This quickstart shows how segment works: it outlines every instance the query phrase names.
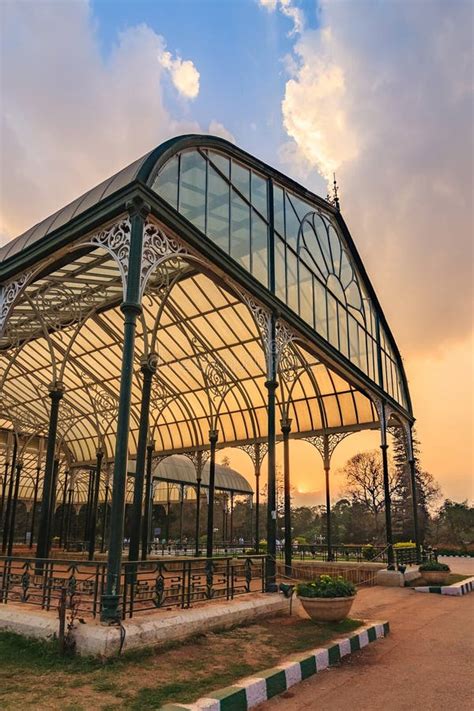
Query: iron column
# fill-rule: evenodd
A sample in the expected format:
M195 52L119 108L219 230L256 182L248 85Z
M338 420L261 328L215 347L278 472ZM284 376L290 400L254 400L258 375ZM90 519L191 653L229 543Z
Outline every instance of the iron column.
M327 552L327 561L333 561L332 542L331 509L330 482L330 464L329 437L326 433L323 437L323 454L325 477L326 508L326 530Z
M413 515L414 533L416 548L416 560L418 564L421 563L421 551L418 518L417 486L415 460L413 446L413 437L412 428L411 425L407 436L408 452L408 458L410 470L412 501Z
M291 521L291 504L290 481L289 443L289 436L291 429L292 420L285 417L281 422L281 428L283 436L284 454L284 513L285 539L285 575L291 578L292 564L292 544Z
M214 508L215 486L215 464L216 446L218 438L218 430L209 430L210 452L209 483L209 502L208 509L207 532L207 550L206 554L208 558L212 557L213 551L214 523Z
M386 423L385 404L383 401L381 407L381 416L380 420L381 430L381 442L383 475L386 525L387 557L389 570L394 570L394 564L393 539L392 531L391 504L390 482L389 478L387 433Z
M64 394L64 387L62 383L58 382L51 386L49 395L51 400L51 404L46 454L45 471L43 483L41 510L36 551L36 558L47 558L49 555L51 542L49 536L50 527L51 505L53 494L53 488L55 476L55 456L58 420L60 402Z
M156 354L152 354L144 359L141 364L141 370L143 377L141 399L141 404L138 441L136 460L132 514L131 530L129 552L129 561L139 560L139 553L143 502L144 474L146 459L147 444L152 381L154 373L156 372L157 358ZM145 499L145 507L149 505Z
M128 460L128 447L134 354L136 322L141 310L140 279L142 263L142 251L144 222L149 211L142 201L137 199L129 208L131 227L126 294L125 300L121 305L121 310L124 315L124 332L118 416L117 420L116 445L114 465L112 500L106 586L102 599L101 620L106 623L116 623L120 621L121 613L119 609L124 522L126 483Z
M152 478L153 452L155 448L154 442L150 440L147 445L146 452L146 473L145 496L145 501L142 534L142 547L141 556L142 560L146 560L148 555L149 545L150 525L152 517Z
M100 485L101 468L103 457L103 451L98 449L96 456L96 466L94 478L94 484L91 514L90 519L89 540L88 559L92 561L94 557L97 517L97 513Z

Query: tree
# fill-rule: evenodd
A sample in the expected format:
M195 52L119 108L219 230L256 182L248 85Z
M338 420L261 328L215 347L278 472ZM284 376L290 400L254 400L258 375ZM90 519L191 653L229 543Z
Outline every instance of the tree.
M438 513L437 520L437 534L438 542L457 545L465 549L467 545L474 543L474 507L468 505L467 501L459 503L446 499Z
M400 426L392 430L393 440L392 457L397 483L393 506L393 512L394 534L401 540L415 540L413 509L413 502L410 467L407 458L404 433ZM440 496L440 488L430 473L422 470L420 459L420 445L414 430L413 435L413 453L415 465L416 494L417 498L417 513L420 538L420 542L423 543L430 521L429 509Z
M347 489L347 494L352 503L362 504L373 517L376 539L380 539L383 528L380 518L385 506L382 460L381 454L376 450L357 454L350 459L340 472L346 477ZM398 485L398 479L393 469L389 474L389 484L390 494L394 493Z

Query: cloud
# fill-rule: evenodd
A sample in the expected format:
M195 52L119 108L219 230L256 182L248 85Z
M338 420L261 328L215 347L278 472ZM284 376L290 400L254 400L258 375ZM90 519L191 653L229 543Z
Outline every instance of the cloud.
M303 11L299 8L295 6L293 0L257 0L258 4L269 12L275 12L278 8L281 13L291 20L293 24L292 30L288 33L290 37L300 33L304 30L305 22L305 17Z
M464 339L472 328L472 250L472 136L472 3L466 2L447 3L432 0L427 11L425 3L361 3L321 2L322 30L305 30L294 44L294 64L282 102L283 123L291 142L283 150L285 160L293 158L295 172L314 167L327 178L335 169L341 188L342 209L403 353L442 350L447 344Z
M230 142L235 144L236 142L235 138L232 133L225 128L221 123L215 120L212 120L209 125L209 133L213 135L218 136L225 139Z
M158 56L158 60L162 67L168 70L171 76L174 85L181 95L188 99L192 99L196 98L199 92L199 87L200 75L192 61L188 60L183 61L179 56L174 59L169 51L163 51Z
M164 38L145 24L127 28L118 37L110 53L104 57L97 37L95 21L89 3L78 0L68 3L40 2L5 3L2 14L1 159L0 174L0 239L5 242L53 212L171 136L183 133L203 131L198 123L186 118L186 108L177 104L172 111L167 103L165 87L169 76L182 95L190 98L196 95L199 87L199 75L192 62L170 56L167 68L157 59L168 54ZM221 136L226 129L219 124Z

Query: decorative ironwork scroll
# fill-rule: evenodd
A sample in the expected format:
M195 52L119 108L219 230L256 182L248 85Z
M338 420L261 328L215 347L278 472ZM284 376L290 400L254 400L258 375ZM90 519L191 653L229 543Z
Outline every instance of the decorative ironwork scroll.
M340 432L336 433L333 433L309 436L302 439L312 444L318 451L323 459L324 465L329 467L334 451L341 441L342 441L354 432Z
M32 275L33 271L26 271L17 278L0 287L0 334L2 333L8 317L13 306L18 296L28 282Z

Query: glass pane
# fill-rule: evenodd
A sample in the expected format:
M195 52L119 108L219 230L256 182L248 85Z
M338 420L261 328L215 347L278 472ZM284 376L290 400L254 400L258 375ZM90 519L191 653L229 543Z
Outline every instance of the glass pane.
M313 326L314 313L313 302L312 275L310 271L300 262L299 281L299 310L300 316L308 323Z
M250 208L232 189L231 216L231 255L240 263L250 271Z
M267 256L268 244L268 228L266 223L252 210L252 238L251 242L252 248L252 274L262 283L266 286L268 285L268 260Z
M349 336L350 358L353 363L359 367L360 366L358 336L357 321L350 315L348 316L349 332Z
M287 243L291 245L295 249L296 249L298 233L300 225L300 222L295 212L289 199L286 193L285 200L285 208L286 230L286 239Z
M268 219L268 208L267 191L268 181L257 174L252 172L251 177L251 193L252 203L256 209L260 212L265 219Z
M297 313L298 311L298 297L297 274L297 260L295 255L287 248L287 305Z
M284 302L286 303L286 281L285 250L285 246L283 241L276 236L275 243L275 270L276 292L276 296Z
M180 183L179 210L183 215L200 229L204 232L205 224L205 196L206 174L206 162L198 152L193 151L181 154Z
M329 229L329 237L333 263L334 269L334 273L339 276L341 264L341 247L338 236L332 226Z
M337 303L333 296L328 292L327 293L328 319L328 339L331 344L337 348L339 348L338 337L337 310Z
M209 164L208 173L208 196L207 207L208 211L207 224L207 233L218 245L228 253L229 251L229 186Z
M214 152L213 151L209 151L208 155L213 164L218 168L221 173L223 173L226 178L229 178L230 170L230 163L229 159L222 155Z
M347 358L349 354L348 349L347 317L347 313L345 309L338 304L338 318L339 332L340 350Z
M152 189L165 200L176 209L177 205L178 179L178 157L175 156L167 162L158 175L153 184Z
M247 200L250 200L250 171L239 164L232 161L232 170L231 181L234 186L240 191Z
M322 336L327 339L327 323L326 300L326 291L322 284L318 280L314 279L315 308L316 324L316 331Z
M274 197L274 227L277 232L283 237L285 236L284 215L284 197L283 190L279 186L275 185L273 193Z

